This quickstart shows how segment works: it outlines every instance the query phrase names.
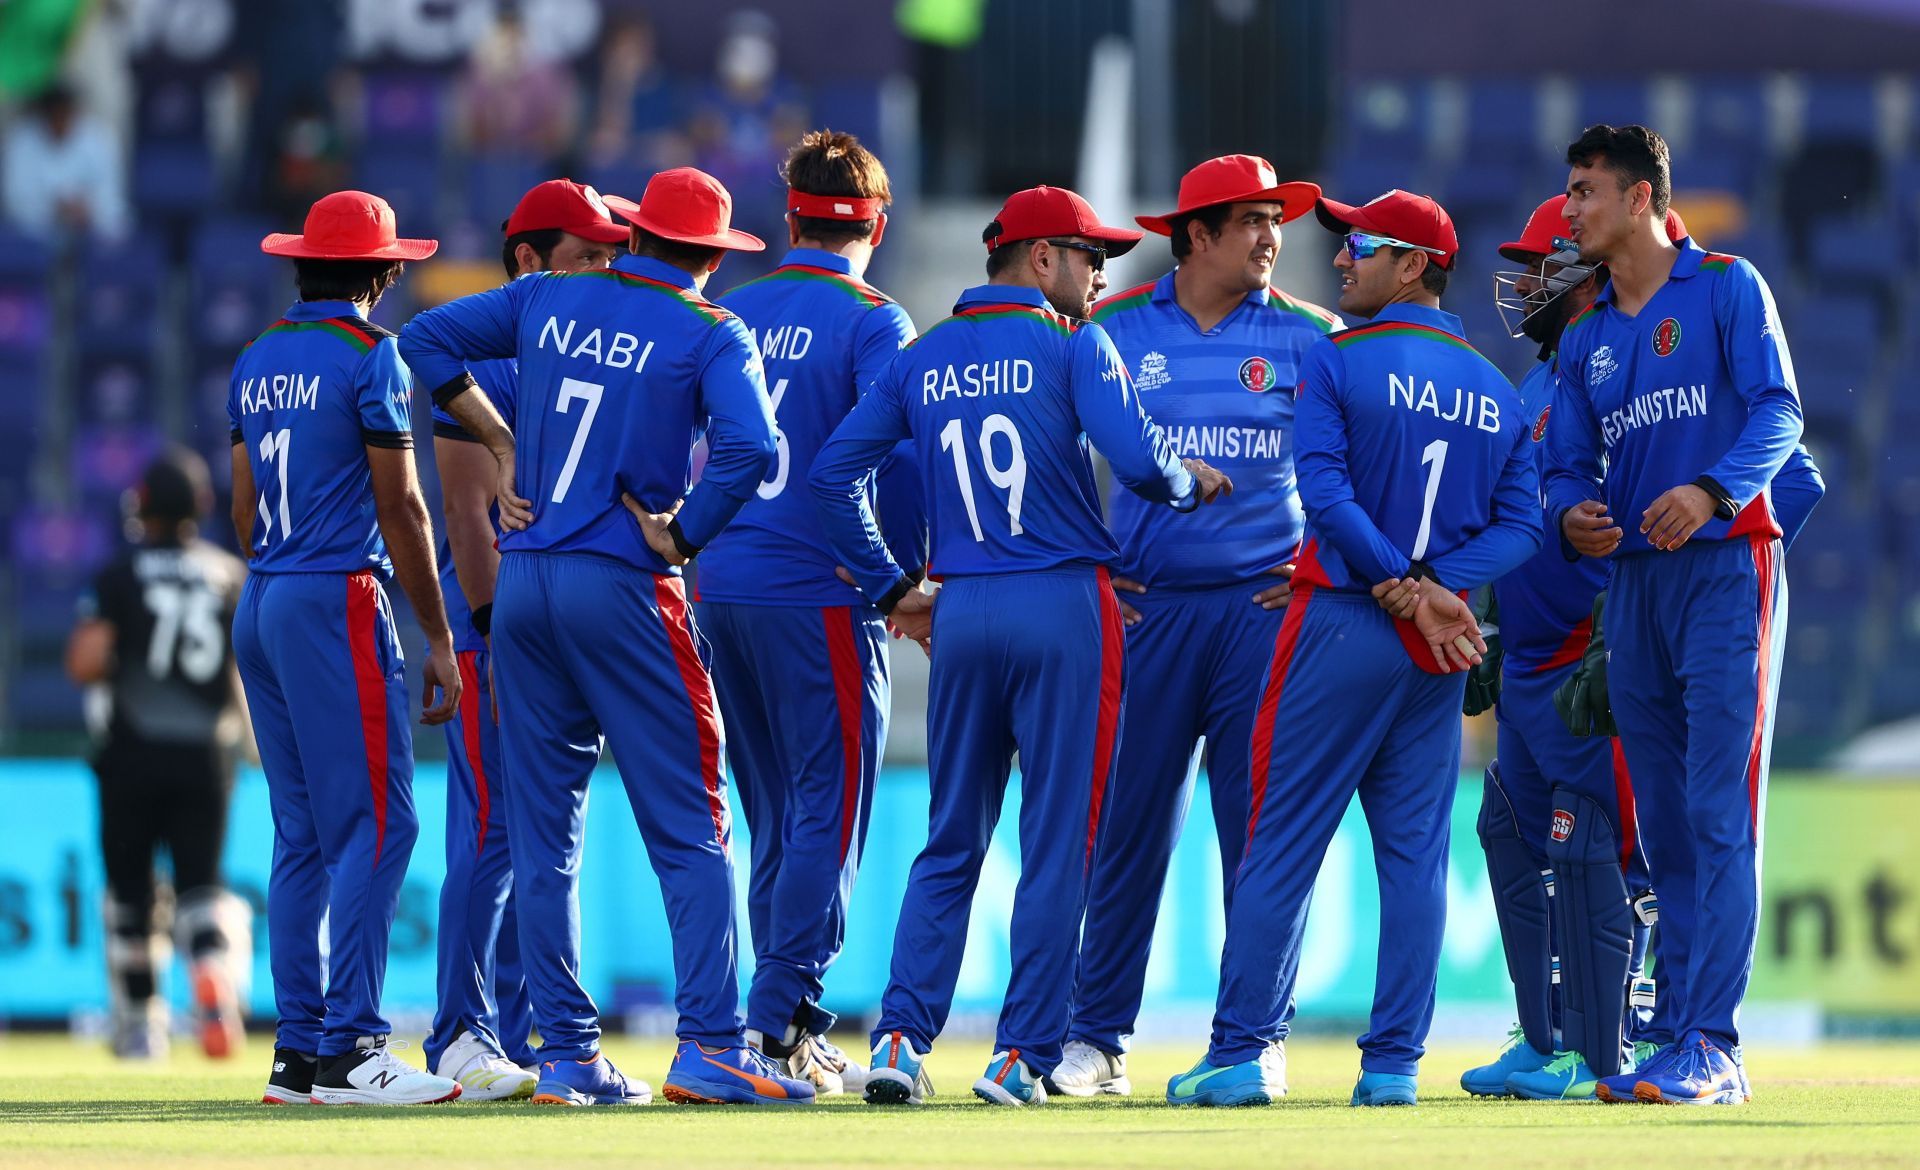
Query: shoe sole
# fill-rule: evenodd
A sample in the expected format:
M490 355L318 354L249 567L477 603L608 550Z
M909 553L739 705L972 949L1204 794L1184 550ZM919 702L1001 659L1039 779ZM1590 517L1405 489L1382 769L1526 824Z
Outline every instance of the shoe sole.
M323 1092L316 1090L310 1097L310 1104L325 1106L398 1106L430 1105L446 1103L456 1100L461 1096L461 1089L456 1085L453 1092L440 1097L415 1100L400 1100L368 1094L354 1090L328 1090Z
M663 1085L662 1094L668 1102L679 1105L741 1105L775 1107L806 1107L814 1103L812 1098L793 1098L785 1099L765 1097L754 1094L742 1096L733 1096L717 1092L706 1092L669 1081Z
M1413 1107L1417 1105L1417 1097L1375 1093L1363 1099L1356 1097L1350 1101L1351 1107Z
M1724 1090L1711 1096L1692 1098L1666 1096L1658 1086L1645 1081L1635 1083L1634 1097L1641 1102L1654 1104L1699 1106L1744 1104L1748 1098L1743 1098L1737 1089Z
M199 1034L202 1049L210 1059L225 1059L231 1057L244 1042L244 1030L239 1020L237 1003L211 972L203 968L195 972L193 979L194 1002L200 1015Z
M575 1093L569 1090L563 1093L547 1092L532 1092L529 1103L540 1105L556 1105L568 1107L616 1106L630 1105L641 1106L652 1104L651 1093L636 1096L616 1098ZM496 1100L513 1098L496 1098Z
M1273 1094L1265 1088L1248 1088L1246 1089L1199 1094L1188 1098L1176 1098L1170 1094L1166 1097L1169 1104L1178 1107L1218 1107L1233 1108L1272 1105Z
M262 1096L261 1103L265 1105L309 1105L313 1103L310 1091L304 1094L293 1095L290 1091L286 1095L277 1094L275 1090L269 1089Z
M1050 1078L1043 1079L1043 1084L1051 1094L1084 1099L1105 1095L1122 1096L1131 1096L1133 1088L1129 1078L1123 1076L1102 1081L1091 1086L1077 1085L1064 1085Z
M913 1083L886 1074L895 1070L875 1070L869 1077L863 1091L864 1100L870 1105L908 1105L923 1103L914 1098Z
M1476 1098L1503 1099L1515 1096L1514 1092L1504 1087L1497 1089L1474 1088L1463 1081L1461 1085L1462 1090L1471 1096Z
M536 1092L538 1085L537 1079L530 1077L520 1081L504 1092L499 1091L499 1082L485 1086L475 1086L461 1082L463 1091L461 1100L477 1102L490 1102L530 1098Z
M980 1077L973 1085L972 1090L975 1096L991 1104L1019 1107L1025 1107L1044 1104L1046 1100L1044 1090L1037 1087L1033 1100L1024 1100L1003 1085L987 1077Z

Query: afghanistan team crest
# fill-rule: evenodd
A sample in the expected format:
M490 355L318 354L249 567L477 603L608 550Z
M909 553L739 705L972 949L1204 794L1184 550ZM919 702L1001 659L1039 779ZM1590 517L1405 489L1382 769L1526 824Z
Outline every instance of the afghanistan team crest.
M1670 317L1661 321L1656 327L1652 335L1652 348L1656 355L1662 357L1668 356L1677 348L1681 338L1681 329L1677 319Z
M1254 393L1261 393L1273 388L1277 375L1274 364L1266 357L1255 355L1242 362L1238 371L1239 380L1243 387Z
M1551 412L1551 403L1544 407L1534 425L1532 432L1532 441L1537 443L1542 441L1546 432L1549 416Z

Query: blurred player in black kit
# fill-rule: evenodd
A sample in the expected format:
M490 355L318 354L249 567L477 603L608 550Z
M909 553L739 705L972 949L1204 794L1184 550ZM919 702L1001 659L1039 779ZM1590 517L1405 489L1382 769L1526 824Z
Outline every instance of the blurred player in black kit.
M107 950L113 1011L112 1042L115 1055L132 1059L163 1057L168 1047L168 1012L159 989L175 938L190 962L196 1033L209 1056L227 1057L242 1043L241 990L251 964L250 909L222 884L221 860L237 753L246 734L229 635L245 569L239 558L197 537L199 521L214 505L207 464L197 454L176 446L159 456L129 495L130 535L136 527L138 543L102 571L81 603L65 656L69 676L106 701L92 722L100 736L95 765L100 784L100 829L106 881ZM156 877L156 857L163 848L171 859L171 892Z

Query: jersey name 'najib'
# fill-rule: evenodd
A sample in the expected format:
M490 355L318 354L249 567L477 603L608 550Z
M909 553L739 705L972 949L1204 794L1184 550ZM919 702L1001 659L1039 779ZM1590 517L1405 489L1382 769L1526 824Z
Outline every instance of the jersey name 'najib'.
M1732 520L1713 518L1693 535L1692 540L1720 540L1757 533L1781 534L1767 487L1793 453L1802 431L1802 410L1786 339L1769 289L1750 263L1737 257L1708 253L1685 239L1667 281L1633 318L1617 309L1611 284L1567 327L1557 359L1563 405L1549 438L1548 504L1555 516L1586 500L1601 499L1625 532L1616 555L1631 555L1652 550L1638 526L1645 510L1666 491L1706 477L1719 487L1737 512Z
M456 650L464 652L485 649L486 639L472 624L472 611L459 585L455 566L446 534L446 526L442 525L438 537L439 577L450 627L454 633ZM517 398L518 368L514 358L475 362L469 369L476 383L492 402L509 430L514 428ZM436 437L478 443L477 439L466 431L443 407L436 405L433 410L433 426ZM497 541L500 534L497 505L489 509Z
M1300 544L1304 520L1296 489L1293 450L1294 395L1303 357L1312 343L1342 324L1334 314L1271 289L1257 289L1211 330L1203 333L1176 300L1174 273L1108 298L1096 306L1090 318L1105 329L1133 375L1135 387L1177 456L1200 458L1231 476L1234 493L1186 516L1151 504L1116 484L1108 505L1120 551L1119 573L1154 588L1208 588L1249 581L1293 558Z
M898 581L899 569L882 542L856 478L901 439L911 438L931 524L930 572L945 577L1043 570L1071 564L1112 565L1118 548L1101 518L1090 450L1105 454L1119 480L1160 501L1191 509L1194 483L1142 407L1125 367L1102 328L1053 312L1037 289L990 284L965 291L951 316L937 323L894 359L817 457L812 482L828 513L828 536L869 597L880 598Z
M253 552L248 568L257 573L392 571L378 523L366 446L410 449L412 377L400 358L392 335L363 319L350 302L298 302L241 352L232 374L228 404L232 443L245 445L257 496L254 522L248 540Z
M653 512L664 512L685 497L677 517L687 540L703 547L725 526L763 477L774 453L773 425L758 350L739 319L700 296L687 272L652 258L625 255L608 270L530 275L417 315L403 331L400 347L424 385L433 387L436 401L447 401L467 386L466 361L518 356L519 380L515 425L517 490L533 502L534 520L527 529L502 535L501 552L576 552L603 556L660 574L680 574L650 549L620 496L627 491ZM689 493L692 447L704 426L710 453L700 484Z
M743 509L699 560L698 585L702 600L815 606L859 604L862 596L835 576L836 559L827 543L807 480L815 455L858 398L915 333L906 311L853 274L848 259L828 251L794 248L772 273L727 292L720 303L741 318L755 336L764 364L778 432L775 462ZM901 535L894 526L924 525L924 518L891 511L893 482L882 483L879 505L889 541L898 549Z
M1296 406L1296 460L1308 527L1296 581L1361 591L1387 579L1405 576L1414 561L1425 561L1448 589L1467 589L1488 583L1520 564L1539 547L1542 532L1539 488L1519 399L1505 376L1461 337L1458 318L1437 309L1396 303L1368 323L1324 338L1309 350Z

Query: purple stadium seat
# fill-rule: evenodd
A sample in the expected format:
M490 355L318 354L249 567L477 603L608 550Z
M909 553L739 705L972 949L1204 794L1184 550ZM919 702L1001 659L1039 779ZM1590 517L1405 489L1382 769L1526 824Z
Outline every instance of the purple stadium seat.
M147 466L164 445L164 437L152 427L135 425L124 427L99 427L83 430L73 441L72 478L88 497L100 500L115 500L130 486L137 482Z
M363 80L365 119L364 133L367 140L396 145L411 144L432 154L441 140L448 116L449 88L443 76L433 73L382 72L368 75Z
M142 144L135 149L131 188L134 202L144 212L172 213L195 217L214 201L216 193L216 169L209 149L200 141Z

